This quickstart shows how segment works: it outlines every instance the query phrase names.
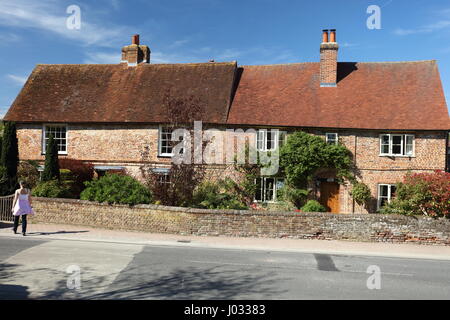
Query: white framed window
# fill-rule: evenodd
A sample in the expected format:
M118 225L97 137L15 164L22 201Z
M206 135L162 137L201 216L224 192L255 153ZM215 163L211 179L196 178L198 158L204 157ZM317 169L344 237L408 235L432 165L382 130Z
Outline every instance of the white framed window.
M170 176L167 172L167 174L159 174L158 177L158 183L161 184L170 184Z
M68 134L67 125L44 124L43 126L42 143L42 154L46 153L47 144L51 133L52 134L57 144L58 150L58 154L66 155L68 148Z
M163 157L173 157L174 155L173 151L174 141L172 141L172 135L175 130L174 128L167 126L162 126L162 124L159 128L158 141L158 156ZM180 151L181 155L184 151L183 147ZM179 141L183 141L183 137L181 137Z
M381 209L385 204L390 202L393 197L395 197L396 187L396 185L390 184L379 184L378 187L378 209Z
M172 140L171 142L172 134L173 129L166 126L160 126L159 129L158 150L158 156L168 157L172 157L173 156L172 147Z
M156 174L157 174L157 180L159 184L170 184L170 169L166 168L155 168L151 170Z
M415 136L410 134L380 134L380 156L410 156L410 157L414 156L415 150Z
M260 177L255 180L256 186L255 202L277 202L277 197L278 192L284 185L284 178L268 177Z
M336 145L338 144L338 134L336 133L326 133L326 142L327 144Z
M277 149L278 147L280 134L278 129L260 129L257 133L257 151L272 151Z

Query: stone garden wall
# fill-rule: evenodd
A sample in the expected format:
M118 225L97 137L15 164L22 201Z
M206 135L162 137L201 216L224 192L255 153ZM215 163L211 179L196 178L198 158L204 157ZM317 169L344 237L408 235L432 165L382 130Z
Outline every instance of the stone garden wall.
M224 210L209 210L151 205L140 205L132 207L124 205L110 205L80 200L40 198L33 197L33 205L37 214L29 220L33 222L78 225L111 229L141 231L155 233L167 233L187 235L284 238L339 240L347 240L371 242L390 242L399 243L410 242L424 244L440 244L450 245L450 219L435 219L427 217L413 217L392 215L370 214L344 214L250 211Z

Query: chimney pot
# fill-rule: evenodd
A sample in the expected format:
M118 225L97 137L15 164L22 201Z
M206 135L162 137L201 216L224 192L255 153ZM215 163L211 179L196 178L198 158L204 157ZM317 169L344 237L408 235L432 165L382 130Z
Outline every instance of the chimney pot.
M135 45L139 45L139 36L140 35L136 34L132 36L132 44Z
M337 55L339 46L336 42L336 29L331 29L330 39L328 39L328 30L323 30L323 41L320 47L320 87L337 87Z
M322 37L322 41L323 43L327 43L328 41L328 31L330 30L324 29L323 32Z
M330 42L336 42L336 30L334 29L332 29L330 33Z

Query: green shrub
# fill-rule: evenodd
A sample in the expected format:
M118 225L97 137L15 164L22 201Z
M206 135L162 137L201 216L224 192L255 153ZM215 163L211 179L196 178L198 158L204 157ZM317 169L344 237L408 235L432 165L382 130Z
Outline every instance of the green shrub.
M359 182L355 183L354 182L351 192L351 194L356 203L360 205L366 205L368 201L369 201L371 197L371 193L370 189L366 184Z
M300 189L294 188L288 185L284 185L279 191L278 189L278 199L292 204L293 205L297 208L299 208L304 205L307 197L309 193L309 191L304 189Z
M63 181L73 180L73 176L71 170L67 169L60 169L60 180Z
M327 211L325 207L321 205L318 201L314 200L309 200L301 209L301 211L306 212L325 212Z
M197 189L194 192L192 207L210 209L230 209L243 210L249 208L237 198L238 196L226 189L227 183L220 181L216 183L207 181L199 185Z
M41 182L37 184L37 185L32 192L33 196L41 197L56 198L72 198L73 196L70 189L70 186L57 180L51 180L49 181Z
M87 200L101 202L106 202L110 204L126 204L130 205L141 204L148 204L152 202L152 195L148 189L132 177L124 175L110 174L109 173L99 179L85 182L86 189L81 192L80 198L83 200Z

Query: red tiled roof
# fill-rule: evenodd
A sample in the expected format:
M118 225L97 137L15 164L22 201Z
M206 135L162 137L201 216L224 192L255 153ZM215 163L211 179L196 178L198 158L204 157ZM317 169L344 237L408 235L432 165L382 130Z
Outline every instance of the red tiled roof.
M143 64L136 67L128 67L124 64L110 65L38 65L3 120L23 122L113 122L158 123L167 121L162 101L166 89L170 88L177 97L195 96L208 106L203 122L221 124L338 128L405 130L450 130L450 122L436 61L420 61L415 62L371 63L338 63L338 82L336 88L321 88L319 82L319 63L304 63L280 65L237 67L236 63L164 64Z
M236 62L224 63L178 64L142 64L136 67L129 67L125 64L105 65L37 65L22 90L5 116L5 121L34 122L142 122L156 123L167 122L163 100L168 88L177 98L188 98L192 96L200 99L208 108L203 121L211 123L225 123L232 94Z
M436 61L419 61L417 62L368 63L338 63L338 82L335 88L321 88L319 81L319 63L308 63L262 66L245 66L240 69L242 73L237 91L228 118L228 123L233 124L338 128L428 130L450 130L450 122Z

